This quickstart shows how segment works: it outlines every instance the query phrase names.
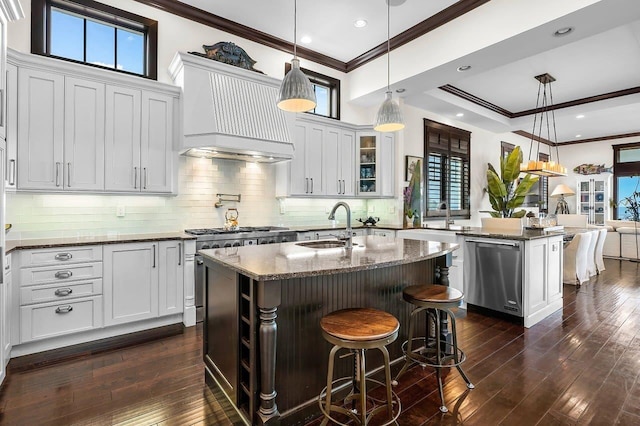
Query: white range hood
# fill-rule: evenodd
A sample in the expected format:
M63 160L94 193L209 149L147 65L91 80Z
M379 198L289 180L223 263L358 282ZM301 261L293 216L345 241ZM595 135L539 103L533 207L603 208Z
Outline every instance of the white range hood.
M183 88L182 104L183 134L177 149L185 155L212 158L227 158L251 161L276 162L293 158L294 148L291 137L296 114L286 113L276 107L276 101L281 81L252 71L246 70L188 53L178 52L173 59L169 69L175 84Z

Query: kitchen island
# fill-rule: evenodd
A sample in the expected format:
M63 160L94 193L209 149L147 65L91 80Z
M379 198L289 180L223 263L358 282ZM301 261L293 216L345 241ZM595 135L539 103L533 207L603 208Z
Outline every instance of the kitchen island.
M402 300L402 291L408 285L438 281L448 285L448 268L451 263L451 253L459 247L454 244L367 236L353 238L354 247L315 248L304 243L289 243L201 250L206 268L204 339L205 378L210 386L219 386L251 424L303 424L318 413L317 396L326 383L327 362L330 346L323 338L318 324L322 316L339 309L354 307L373 307L393 314L402 325L398 339L388 347L392 361L402 358L401 344L406 338L411 305ZM335 377L350 375L354 360L348 357L336 362ZM368 365L374 369L382 364L382 358L372 352Z

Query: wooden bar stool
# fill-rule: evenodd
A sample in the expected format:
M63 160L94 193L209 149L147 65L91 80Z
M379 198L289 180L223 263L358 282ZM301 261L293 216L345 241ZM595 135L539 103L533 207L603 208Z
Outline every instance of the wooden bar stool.
M440 411L444 413L448 411L444 401L441 368L455 366L466 383L469 389L475 388L459 365L467 359L464 352L458 348L456 330L455 317L450 309L458 307L464 298L462 292L451 287L440 285L413 285L404 289L403 294L404 300L416 306L410 316L408 340L402 344L405 355L405 363L393 383L397 386L397 381L413 363L434 367L436 371L441 402ZM426 310L427 318L427 337L414 337L415 323L418 314ZM447 320L451 325L451 342L442 336L447 333L446 324ZM423 345L417 349L413 348L414 341L422 341ZM433 336L428 332L436 328Z
M354 420L357 424L366 425L375 414L385 409L389 420L382 425L388 425L396 421L401 411L400 401L397 395L392 391L389 355L385 346L393 342L398 338L399 322L393 315L382 311L370 308L355 308L336 311L323 317L320 322L323 336L328 342L334 345L330 352L328 364L327 385L319 395L318 400L320 408L325 417L321 425L326 425L329 420L340 425L344 424L330 416L332 412L343 414ZM365 359L365 353L366 349L379 349L384 356L385 384L370 378L366 378ZM350 350L355 357L353 376L333 380L335 356L341 348ZM375 400L371 411L367 411L367 381L386 387L386 400L383 405L375 406ZM351 391L344 400L345 404L351 402L351 409L347 409L342 405L338 405L332 402L332 391L334 387L346 387L350 379L352 384ZM341 381L342 385L338 386Z

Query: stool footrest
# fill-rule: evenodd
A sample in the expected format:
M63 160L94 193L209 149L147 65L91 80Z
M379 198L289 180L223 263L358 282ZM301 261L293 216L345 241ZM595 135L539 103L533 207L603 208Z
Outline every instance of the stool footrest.
M436 368L449 367L455 367L463 363L466 359L465 353L460 349L449 343L441 342L441 345L445 347L444 351L441 350L441 364L438 364L437 359L436 347L425 347L424 345L408 353L407 350L407 340L402 345L402 350L405 356L412 360L413 362ZM453 350L457 350L457 362L455 361L456 357L455 354L449 353L448 349ZM412 341L420 341L424 342L425 338L413 338Z
M343 426L347 426L348 424L340 422L331 416L331 412L335 412L343 414L347 416L358 424L360 424L360 419L357 414L357 411L332 403L327 409L326 404L326 395L327 387L324 387L318 397L318 402L320 409L324 415L326 420L330 420L336 424ZM367 395L367 402L372 402L373 409L367 410L367 423L374 415L383 410L387 409L386 401L379 400ZM393 417L379 426L386 426L395 422L399 416L401 411L401 402L397 394L392 391ZM352 381L353 377L342 377L332 381L332 388L336 390ZM352 389L344 399L344 403L357 401L356 397L360 395ZM365 382L374 384L385 387L385 384L377 380L367 377Z

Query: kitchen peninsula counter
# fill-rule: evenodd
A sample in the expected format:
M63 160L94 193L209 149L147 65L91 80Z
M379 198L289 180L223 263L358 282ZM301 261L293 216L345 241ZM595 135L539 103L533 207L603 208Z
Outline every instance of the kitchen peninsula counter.
M353 238L354 248L311 248L289 243L201 250L205 267L205 301L203 350L205 367L205 378L209 386L219 386L250 424L270 424L303 425L319 413L316 397L326 384L327 362L331 345L323 339L319 324L321 318L328 313L345 308L370 307L386 311L395 316L402 325L397 340L388 346L391 360L401 359L403 355L401 345L407 336L411 305L402 300L402 290L409 285L438 282L448 284L449 267L456 244L372 236ZM351 357L336 361L335 377L350 376L353 365ZM372 370L381 365L382 357L372 356L368 363ZM424 333L425 324L418 324L418 333Z

